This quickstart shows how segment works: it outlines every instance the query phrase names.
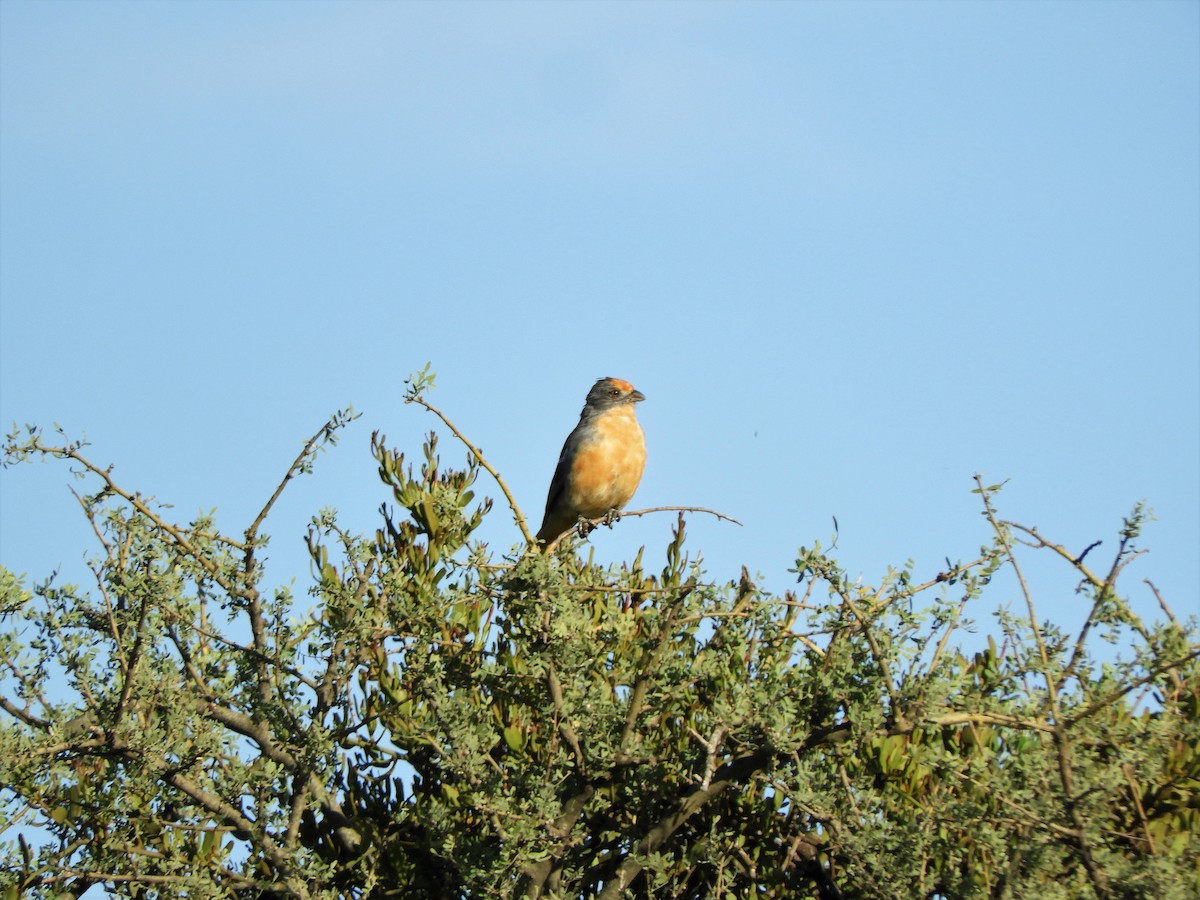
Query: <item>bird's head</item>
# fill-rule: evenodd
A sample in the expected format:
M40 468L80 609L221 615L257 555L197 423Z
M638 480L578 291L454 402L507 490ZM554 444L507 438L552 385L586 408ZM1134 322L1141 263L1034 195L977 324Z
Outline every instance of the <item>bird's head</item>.
M621 379L608 377L598 380L588 393L585 405L585 413L592 412L601 412L624 404L632 405L645 399L644 395L633 387L630 383Z

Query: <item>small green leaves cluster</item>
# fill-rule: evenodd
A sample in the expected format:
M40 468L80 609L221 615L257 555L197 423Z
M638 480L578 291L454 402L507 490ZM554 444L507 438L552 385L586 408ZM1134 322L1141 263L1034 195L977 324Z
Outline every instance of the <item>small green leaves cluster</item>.
M369 445L382 481L379 527L367 536L345 530L332 510L316 515L307 534L312 586L305 602L262 582L263 523L278 494L353 417L335 415L306 445L251 527L235 537L219 534L211 515L180 524L82 455L84 445L29 430L10 438L6 459L64 458L92 484L79 500L100 544L90 586L25 581L0 568L0 896L78 896L94 884L123 897L465 898L470 897L1190 897L1200 890L1200 654L1194 622L1143 622L1132 611L1118 579L1136 558L1145 509L1124 521L1106 570L997 514L994 486L977 485L988 527L977 554L922 575L910 562L870 584L851 578L819 544L799 550L793 592L763 592L747 571L715 581L689 552L682 513L660 549L602 567L574 537L546 556L523 545L498 556L475 537L493 503L476 495L480 471L495 472L472 444L463 465L443 465L434 433L413 463L377 432ZM1048 553L1075 572L1091 610L1075 632L1044 621L1021 560ZM968 644L961 632L999 607L995 632ZM411 379L412 400L422 406L433 377L427 370Z

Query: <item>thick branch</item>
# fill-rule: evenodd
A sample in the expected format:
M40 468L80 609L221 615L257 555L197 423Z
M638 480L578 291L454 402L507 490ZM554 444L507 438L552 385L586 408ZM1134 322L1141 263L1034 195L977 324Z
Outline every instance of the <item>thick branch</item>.
M676 811L659 820L638 843L635 851L624 859L598 896L598 900L617 900L644 868L639 858L655 852L669 840L689 818L729 789L746 783L748 779L768 764L771 755L764 751L757 751L736 758L718 768L708 787L697 787L684 798Z

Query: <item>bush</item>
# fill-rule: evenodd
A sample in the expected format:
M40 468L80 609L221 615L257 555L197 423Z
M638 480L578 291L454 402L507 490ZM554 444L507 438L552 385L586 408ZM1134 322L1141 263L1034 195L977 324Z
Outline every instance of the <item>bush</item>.
M977 556L925 577L890 569L876 585L855 584L819 546L799 550L796 591L771 596L747 575L718 583L688 559L683 512L661 559L601 567L577 555L578 540L566 540L551 557L518 549L499 561L471 537L492 506L472 493L484 461L471 444L462 468L442 468L432 434L416 470L377 433L371 448L392 499L374 536L347 534L331 512L315 517L307 538L315 575L311 604L262 583L263 522L282 489L353 416L339 412L310 441L245 534L221 535L207 517L181 525L83 455L83 444L48 439L36 428L9 437L7 463L44 456L70 462L90 485L80 501L100 540L93 586L24 582L0 569L4 630L0 637L0 783L4 828L2 896L78 896L95 883L124 897L446 898L451 897L1123 897L1184 898L1200 893L1200 667L1194 623L1142 623L1118 589L1145 517L1139 508L1121 526L1116 556L1099 572L1034 530L999 518L992 485L976 487L994 538ZM1020 563L1027 553L1051 554L1076 573L1092 610L1073 635L1040 618ZM1020 579L1021 612L1000 612L997 633L971 655L956 649L959 631L1001 568ZM1122 659L1097 660L1096 638L1121 643ZM428 406L419 376L408 398Z

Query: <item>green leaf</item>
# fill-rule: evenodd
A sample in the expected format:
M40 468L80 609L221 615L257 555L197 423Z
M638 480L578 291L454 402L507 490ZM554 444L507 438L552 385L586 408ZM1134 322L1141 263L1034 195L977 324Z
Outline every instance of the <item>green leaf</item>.
M514 751L521 751L525 746L527 741L527 737L523 729L515 725L511 725L503 728L503 736L506 743L509 748Z

